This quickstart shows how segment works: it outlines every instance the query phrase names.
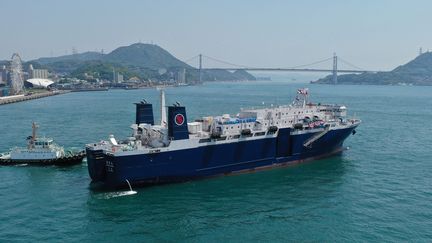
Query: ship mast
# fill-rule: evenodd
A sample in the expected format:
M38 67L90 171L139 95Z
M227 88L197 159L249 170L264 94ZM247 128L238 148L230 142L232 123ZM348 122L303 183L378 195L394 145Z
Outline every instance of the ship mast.
M161 124L159 124L163 127L165 127L167 123L166 113L165 96L164 88L161 88L160 91L160 96L161 112Z
M34 148L34 143L35 143L38 125L34 122L32 122L32 133L31 140L29 146L29 148Z
M308 88L297 89L297 94L295 99L293 103L293 105L297 106L298 107L302 107L304 108L308 102L309 92Z

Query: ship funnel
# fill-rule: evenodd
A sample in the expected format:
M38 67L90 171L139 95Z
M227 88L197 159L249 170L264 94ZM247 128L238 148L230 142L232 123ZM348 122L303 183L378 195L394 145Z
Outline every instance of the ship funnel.
M136 123L137 125L145 123L148 124L154 125L153 107L152 104L150 104L146 102L142 102L138 103L135 103L136 107Z
M184 106L169 106L168 109L168 136L174 140L188 139L189 135L187 123L186 110Z

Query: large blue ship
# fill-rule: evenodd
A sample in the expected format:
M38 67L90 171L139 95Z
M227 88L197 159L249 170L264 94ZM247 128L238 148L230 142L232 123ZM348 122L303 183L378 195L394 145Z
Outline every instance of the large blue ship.
M129 181L132 185L146 185L178 182L215 176L249 172L259 170L285 166L334 155L344 150L343 141L354 132L361 120L347 117L347 108L342 105L312 103L308 101L309 93L308 89L299 89L294 101L288 105L256 109L246 109L234 116L228 115L202 117L192 122L187 121L186 108L177 103L166 108L164 90L161 91L161 124L155 124L152 105L144 101L136 104L136 122L131 125L132 135L125 140L119 141L112 135L106 140L86 146L88 169L93 183L109 188L125 187Z

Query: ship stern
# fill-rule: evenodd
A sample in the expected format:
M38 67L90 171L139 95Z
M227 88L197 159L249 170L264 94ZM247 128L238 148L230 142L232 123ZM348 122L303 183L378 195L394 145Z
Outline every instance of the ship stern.
M92 182L102 182L104 181L106 177L105 162L105 156L102 149L98 148L95 146L86 146L86 153L88 168L89 174L92 180Z

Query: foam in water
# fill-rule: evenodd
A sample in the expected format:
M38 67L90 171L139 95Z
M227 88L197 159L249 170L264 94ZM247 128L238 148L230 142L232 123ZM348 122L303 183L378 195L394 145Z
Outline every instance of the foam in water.
M131 193L128 195L132 195L138 193L135 191L133 191L130 183L126 178L126 181L128 184L130 191L127 193Z
M128 185L130 190L128 191L117 192L113 192L105 193L98 197L98 198L103 199L109 199L124 196L132 195L137 194L137 191L134 191L131 186L130 182L126 179L126 181Z
M100 196L96 197L98 198L101 199L109 199L119 197L131 195L137 194L137 192L135 191L123 191L121 192L113 192L105 193Z
M21 164L13 165L16 167L23 167L28 165L26 162L25 164Z

